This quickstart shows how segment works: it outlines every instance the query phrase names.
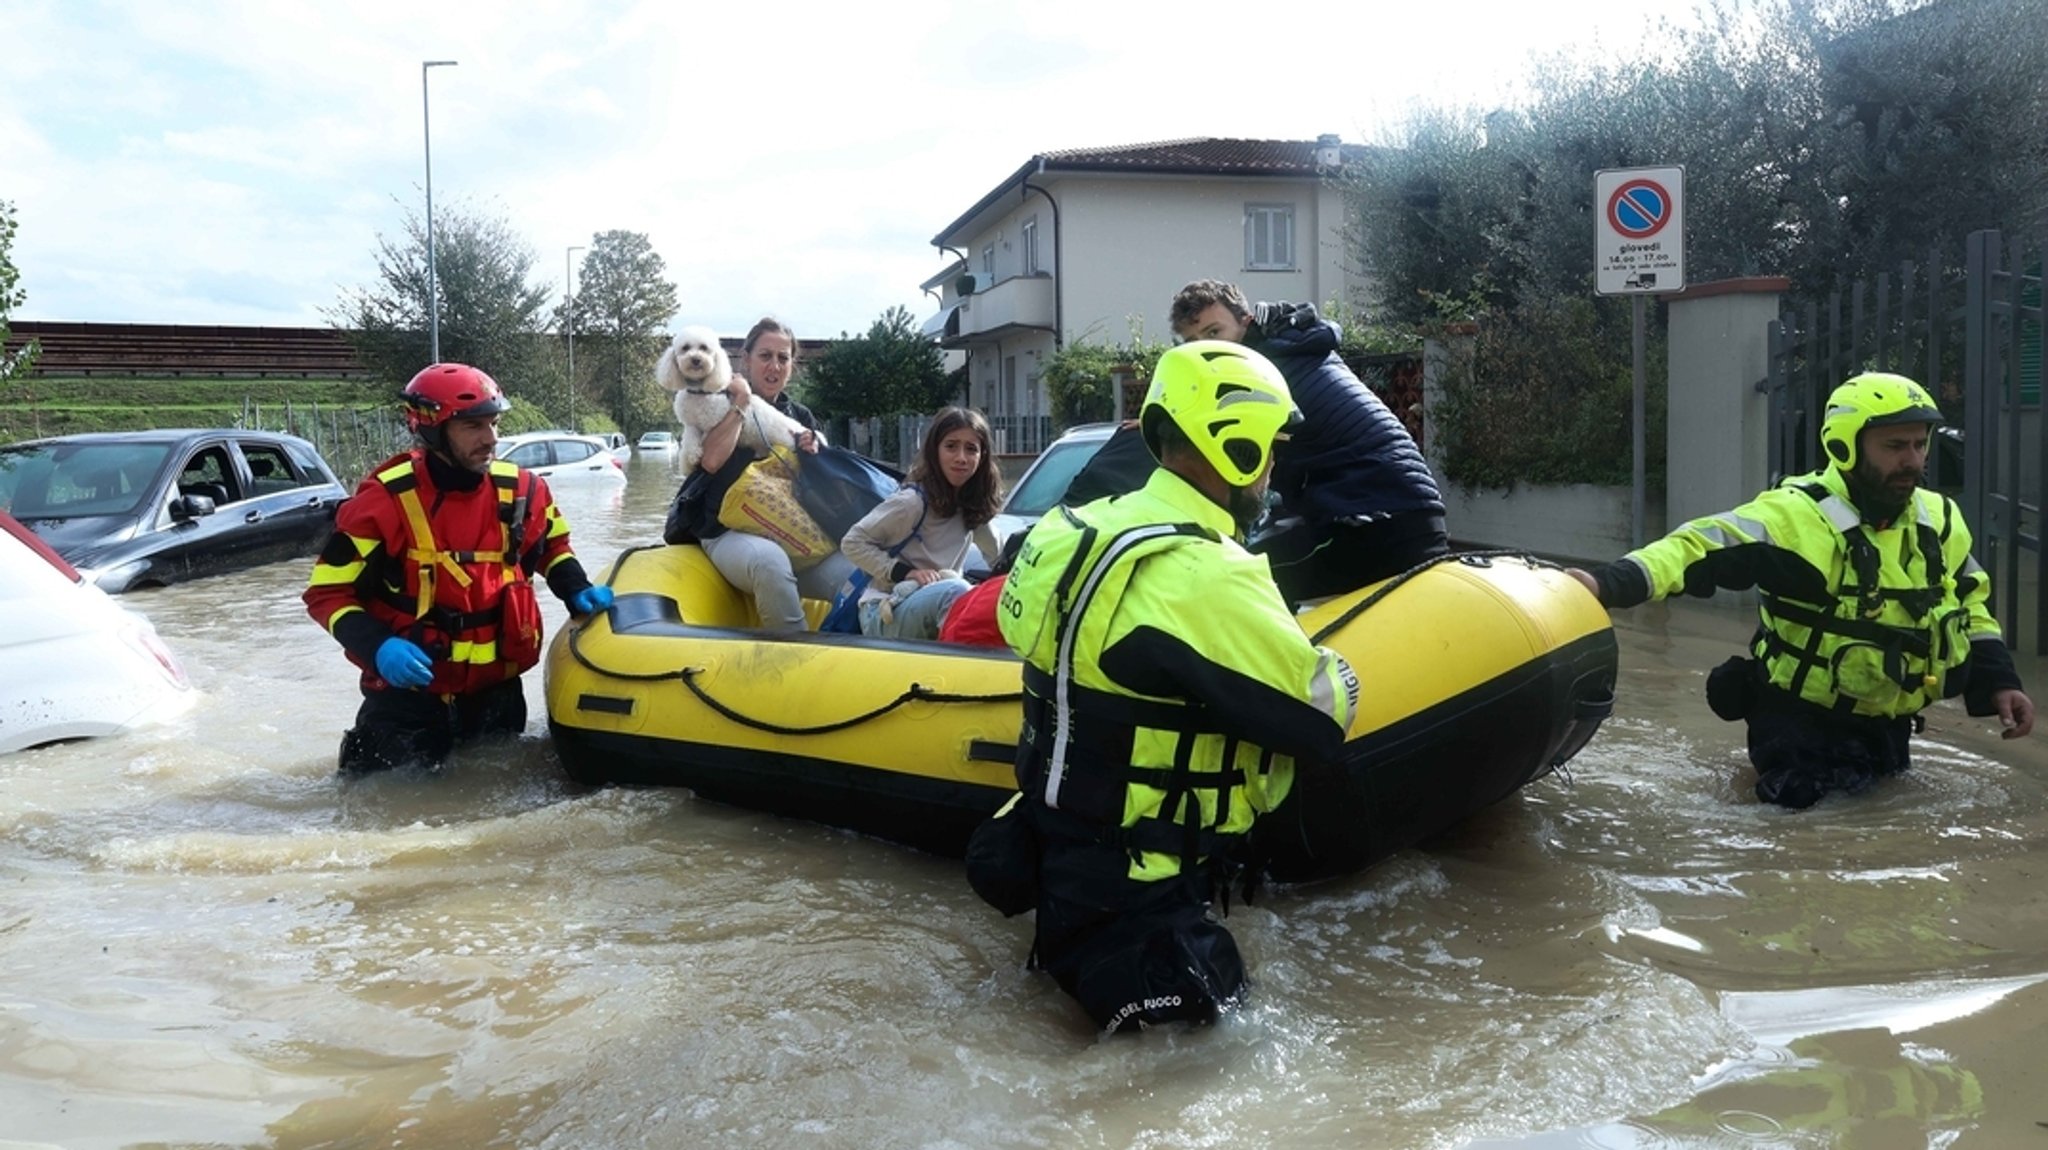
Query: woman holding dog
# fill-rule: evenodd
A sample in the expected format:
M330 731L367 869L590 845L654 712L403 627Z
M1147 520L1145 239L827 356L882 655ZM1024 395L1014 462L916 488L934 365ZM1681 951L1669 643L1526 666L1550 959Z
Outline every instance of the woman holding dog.
M763 630L794 631L807 627L802 602L805 597L829 600L853 568L839 552L799 573L782 547L764 536L716 528L698 533L707 557L731 585L752 596ZM803 452L815 454L824 443L812 411L789 397L785 389L797 370L798 344L792 329L777 319L765 316L750 329L744 342L740 369L746 380L731 387L732 411L705 433L698 468L714 474L727 465L737 445L748 404L765 401L806 428L796 442Z
M1001 506L1001 478L993 457L991 432L983 415L970 409L947 407L934 416L906 483L850 529L841 544L845 556L872 578L859 603L858 616L864 636L936 640L951 603L972 588L961 575L970 545L976 545L993 564L999 550L989 525Z

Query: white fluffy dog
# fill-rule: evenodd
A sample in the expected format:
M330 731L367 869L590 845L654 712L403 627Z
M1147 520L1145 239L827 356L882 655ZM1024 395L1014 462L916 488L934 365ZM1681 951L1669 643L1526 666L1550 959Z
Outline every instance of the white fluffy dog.
M681 426L680 461L684 474L694 470L702 454L705 436L724 419L735 404L735 394L748 395L746 380L734 376L728 356L714 332L700 325L683 327L658 359L655 371L657 384L671 393L674 413ZM739 443L758 456L766 455L773 444L793 448L806 428L765 401L749 400L741 413Z

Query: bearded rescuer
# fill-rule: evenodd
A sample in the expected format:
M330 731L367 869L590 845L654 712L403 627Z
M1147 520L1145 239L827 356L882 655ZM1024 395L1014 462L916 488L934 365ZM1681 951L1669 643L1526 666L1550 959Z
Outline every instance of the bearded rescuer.
M1296 757L1330 763L1338 757L1359 695L1353 671L1339 655L1310 643L1275 587L1266 559L1247 553L1238 540L1263 509L1275 440L1300 418L1278 369L1254 351L1223 341L1198 341L1173 348L1159 359L1140 417L1145 442L1160 464L1141 489L1074 508L1057 508L1032 528L1001 595L997 614L1005 641L1026 661L1024 717L1017 768L1020 800L994 821L1020 817L1031 830L1036 878L1034 960L1106 1030L1121 1030L1174 1020L1207 1022L1243 997L1248 984L1233 938L1207 914L1230 844L1289 792Z
M303 596L310 615L336 638L361 673L364 702L341 744L339 768L348 775L407 765L439 766L456 743L489 732L518 734L527 722L520 674L540 659L541 621L530 577L543 574L550 588L578 616L604 610L611 604L611 589L593 585L571 550L568 527L541 478L495 457L497 419L511 405L491 376L473 367L443 363L421 370L403 390L407 421L419 444L373 469L338 511L336 530L318 558Z
M1732 658L1708 676L1708 703L1724 720L1745 719L1759 800L1804 809L1832 791L1855 793L1909 766L1908 737L1921 726L1919 712L1936 699L1961 695L1971 716L1998 716L2009 740L2032 730L2034 711L1989 609L1989 575L1971 555L1971 533L1954 501L1920 487L1932 428L1944 418L1923 387L1902 375L1866 372L1843 383L1828 399L1820 436L1829 463L1817 473L1792 478L1731 512L1699 518L1611 564L1572 573L1611 609L1683 592L1707 596L1717 588L1758 589L1760 625L1747 657Z

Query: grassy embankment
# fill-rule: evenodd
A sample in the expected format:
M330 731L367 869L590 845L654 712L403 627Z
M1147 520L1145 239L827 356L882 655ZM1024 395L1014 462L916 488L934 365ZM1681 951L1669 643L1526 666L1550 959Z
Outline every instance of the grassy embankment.
M32 377L0 391L0 444L25 439L99 431L147 430L152 428L245 426L291 431L315 442L346 482L390 449L398 411L389 386L357 380L62 377Z
M306 379L92 378L34 378L18 382L0 394L0 442L94 431L140 430L153 428L234 426L241 421L249 405L254 405L264 427L280 426L288 404L296 417L307 418L316 409L324 416L335 410L391 408L389 388L360 381Z

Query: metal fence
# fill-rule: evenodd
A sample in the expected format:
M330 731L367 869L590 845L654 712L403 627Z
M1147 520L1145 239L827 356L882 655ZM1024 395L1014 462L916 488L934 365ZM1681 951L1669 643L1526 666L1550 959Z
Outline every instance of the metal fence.
M931 415L904 413L899 415L851 418L847 420L841 445L875 460L893 465L907 472L914 462L925 432L931 421Z
M352 407L286 403L263 406L245 397L236 427L284 432L305 438L314 444L345 485L352 487L375 465L406 448L413 440L400 412L392 406Z
M2010 642L2018 632L2021 604L2030 598L2034 653L2048 653L2048 557L2042 546L2042 508L2048 505L2048 472L2042 465L2048 454L2048 423L2041 420L2043 242L1981 231L1968 238L1966 260L1963 441L1965 445L1962 508L1975 534L1978 561L1992 572L1995 611Z
M1768 469L1773 482L1821 467L1818 443L1820 413L1830 390L1854 374L1869 370L1898 372L1924 382L1951 415L1961 408L1960 368L1963 290L1961 273L1946 271L1939 252L1931 252L1925 264L1902 263L1897 276L1882 272L1873 283L1859 281L1849 289L1786 312L1769 327L1770 375L1759 387L1768 389L1771 400L1771 435L1768 446ZM1953 459L1955 438L1930 454L1930 483L1939 486L1949 478L1944 461Z
M897 415L854 418L844 421L841 445L877 460L892 464L907 471L914 462L932 416L926 413L903 413ZM995 455L1038 455L1056 437L1050 416L989 415Z

